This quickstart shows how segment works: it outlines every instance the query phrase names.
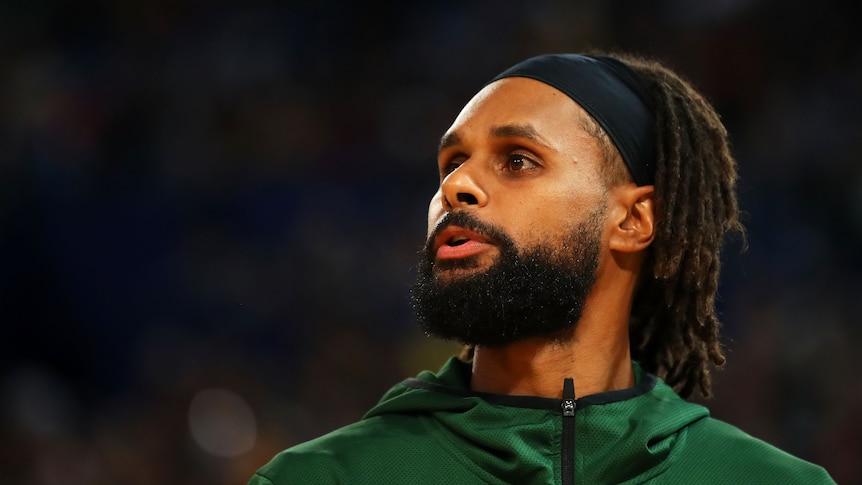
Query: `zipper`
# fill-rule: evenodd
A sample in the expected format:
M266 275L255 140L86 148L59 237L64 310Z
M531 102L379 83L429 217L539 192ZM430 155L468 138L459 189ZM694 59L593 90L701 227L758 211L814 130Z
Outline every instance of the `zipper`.
M575 468L574 464L575 454L575 446L576 420L575 415L576 405L574 383L572 378L564 378L563 399L561 406L562 412L561 464L561 479L563 485L573 485L575 477Z

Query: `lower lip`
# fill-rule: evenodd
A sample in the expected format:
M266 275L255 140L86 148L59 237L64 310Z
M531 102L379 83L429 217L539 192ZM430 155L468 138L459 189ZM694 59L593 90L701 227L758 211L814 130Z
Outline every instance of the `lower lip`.
M464 258L475 255L481 252L487 248L489 244L473 240L470 240L457 246L442 245L438 248L436 256L439 260L456 259Z

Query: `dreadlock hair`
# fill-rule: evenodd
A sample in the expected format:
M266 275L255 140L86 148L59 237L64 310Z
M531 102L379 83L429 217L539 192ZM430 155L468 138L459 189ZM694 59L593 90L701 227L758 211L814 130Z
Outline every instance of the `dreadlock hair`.
M655 117L655 183L656 233L641 271L641 279L634 299L629 331L632 356L644 369L661 377L685 399L696 390L706 399L712 395L711 367L722 367L725 360L719 336L720 323L715 307L720 265L720 252L727 232L737 232L744 240L745 230L740 221L735 189L737 178L736 163L731 153L727 131L709 102L685 80L657 61L626 54L612 54L638 73L650 97L649 102Z

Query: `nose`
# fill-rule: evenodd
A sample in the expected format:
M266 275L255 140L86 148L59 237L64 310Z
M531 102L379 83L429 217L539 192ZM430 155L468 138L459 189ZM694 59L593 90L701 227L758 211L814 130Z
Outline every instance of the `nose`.
M480 184L476 173L474 173L477 167L468 161L462 164L444 178L441 184L442 200L444 208L449 209L461 207L462 208L473 206L481 207L487 204L488 198L487 194Z

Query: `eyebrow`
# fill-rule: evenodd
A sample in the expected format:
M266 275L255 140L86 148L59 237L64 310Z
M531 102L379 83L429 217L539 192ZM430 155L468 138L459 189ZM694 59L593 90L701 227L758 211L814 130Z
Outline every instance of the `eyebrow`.
M438 149L438 153L451 146L456 145L461 143L461 138L456 132L450 132L443 135L440 142Z
M546 148L551 149L551 144L543 137L530 125L517 125L512 124L508 125L493 126L489 131L490 138L521 138L529 140ZM457 132L451 132L443 135L439 145L438 152L454 145L460 144L463 141Z

